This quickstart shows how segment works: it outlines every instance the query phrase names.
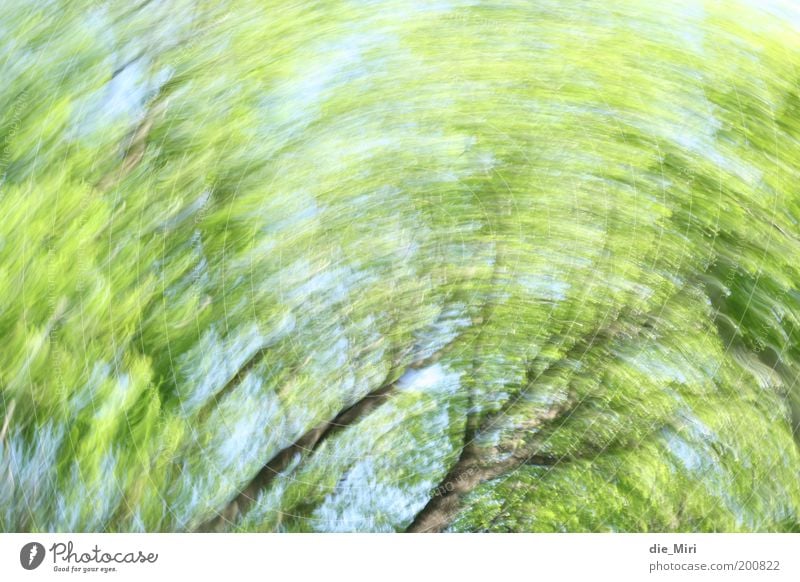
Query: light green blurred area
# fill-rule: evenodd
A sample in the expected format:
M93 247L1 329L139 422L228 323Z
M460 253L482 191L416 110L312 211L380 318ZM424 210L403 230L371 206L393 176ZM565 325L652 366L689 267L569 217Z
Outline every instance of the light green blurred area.
M37 2L5 0L0 9L0 531L192 531L224 512L221 528L231 531L403 531L426 505L469 441L481 447L488 465L530 449L553 464L525 464L480 484L464 498L448 527L454 531L798 531L800 527L800 389L796 384L800 359L800 190L800 16L788 3L597 1L251 1ZM279 452L377 390L391 386L384 403L293 458L240 512L225 510ZM569 410L541 421L565 401Z

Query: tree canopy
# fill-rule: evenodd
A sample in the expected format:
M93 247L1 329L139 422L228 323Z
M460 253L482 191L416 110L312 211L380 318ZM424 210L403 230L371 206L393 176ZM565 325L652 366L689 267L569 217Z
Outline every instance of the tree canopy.
M800 224L800 14L780 3L618 0L382 1L144 0L128 2L3 0L0 11L0 531L800 531Z

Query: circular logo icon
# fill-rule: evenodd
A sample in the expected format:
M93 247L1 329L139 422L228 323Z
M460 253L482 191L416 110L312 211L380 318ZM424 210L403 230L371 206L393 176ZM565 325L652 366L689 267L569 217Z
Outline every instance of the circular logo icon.
M20 562L23 568L27 570L32 570L41 565L45 557L45 549L43 545L37 542L30 542L23 546L20 552Z

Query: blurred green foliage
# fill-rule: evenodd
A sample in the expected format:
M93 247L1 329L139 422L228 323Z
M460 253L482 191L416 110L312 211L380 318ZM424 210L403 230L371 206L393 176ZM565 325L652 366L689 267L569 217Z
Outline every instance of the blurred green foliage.
M800 530L800 391L796 383L800 361L800 193L800 16L733 2L455 0L411 3L398 0L301 2L198 0L117 2L4 0L0 5L0 520L2 531L184 531L199 528L219 514L277 453L382 387L393 385L385 403L295 456L243 510L227 513L222 528L234 531L399 531L407 528L455 463L465 442L477 443L489 465L520 451L537 451L531 461L479 485L464 498L449 528L455 531L792 531ZM568 412L547 417L566 401Z

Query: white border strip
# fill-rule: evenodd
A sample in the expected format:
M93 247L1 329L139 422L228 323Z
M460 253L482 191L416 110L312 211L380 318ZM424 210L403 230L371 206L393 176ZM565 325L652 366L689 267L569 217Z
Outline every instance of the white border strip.
M131 581L150 580L209 580L222 582L285 581L360 581L379 582L385 580L433 581L470 580L611 580L618 581L717 580L800 581L800 534L426 534L404 535L357 534L0 534L0 581L76 580ZM26 571L20 561L41 561L37 568ZM38 546L30 557L33 542L43 545L47 554L40 560Z

